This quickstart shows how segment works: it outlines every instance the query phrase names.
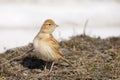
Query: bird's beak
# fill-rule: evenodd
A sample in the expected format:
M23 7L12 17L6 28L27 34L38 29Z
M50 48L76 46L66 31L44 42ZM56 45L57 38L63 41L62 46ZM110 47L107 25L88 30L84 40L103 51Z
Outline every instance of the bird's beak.
M56 24L55 26L58 27L60 26Z

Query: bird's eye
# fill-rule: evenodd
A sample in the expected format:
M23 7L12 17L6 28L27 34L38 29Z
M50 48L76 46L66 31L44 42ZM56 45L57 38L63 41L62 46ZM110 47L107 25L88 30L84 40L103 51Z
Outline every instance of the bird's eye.
M51 26L51 24L47 24L50 26Z

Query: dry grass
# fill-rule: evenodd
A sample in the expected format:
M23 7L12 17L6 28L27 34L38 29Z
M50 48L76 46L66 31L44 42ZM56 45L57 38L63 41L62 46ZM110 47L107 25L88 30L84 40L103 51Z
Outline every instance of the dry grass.
M66 57L75 67L75 69L74 69L67 64L62 61L60 61L56 62L56 63L53 70L51 74L47 76L44 75L43 67L44 67L45 62L40 60L36 58L38 56L34 55L38 53L34 52L30 52L30 55L24 57L18 60L11 61L11 62L3 66L0 66L0 80L119 80L120 78L120 37L113 37L105 39L96 38L92 38L88 36L77 35L79 36L72 37L70 40L66 41L65 40L60 42L61 47L64 48L68 49L72 51L72 54ZM28 46L7 50L4 54L0 54L0 63L1 63L14 57L22 54L32 47L30 43Z

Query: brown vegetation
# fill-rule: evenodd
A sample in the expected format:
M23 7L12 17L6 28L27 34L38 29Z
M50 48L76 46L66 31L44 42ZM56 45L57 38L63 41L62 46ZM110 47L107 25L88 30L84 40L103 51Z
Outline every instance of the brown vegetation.
M40 60L39 60L35 54L38 54L34 51L30 52L30 54L19 59L15 60L12 61L2 66L0 66L0 80L66 80L64 79L69 80L119 80L120 78L120 37L113 37L105 39L95 38L94 38L87 36L80 35L73 37L69 40L65 40L60 42L60 46L63 48L68 49L73 52L72 53L72 54L68 56L65 57L74 65L75 69L74 69L70 66L62 61L60 61L56 62L54 67L53 70L50 75L46 76L45 77L43 69L45 62ZM33 47L32 44L28 44L30 45L7 50L5 53L1 54L0 55L0 64L1 64L11 59L24 53L28 50Z

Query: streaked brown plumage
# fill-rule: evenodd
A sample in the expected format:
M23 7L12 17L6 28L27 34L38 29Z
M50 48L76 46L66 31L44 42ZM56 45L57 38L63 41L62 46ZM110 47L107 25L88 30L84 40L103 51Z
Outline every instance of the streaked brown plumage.
M70 62L66 59L64 57L59 50L59 45L57 41L53 36L52 33L55 29L57 26L53 20L49 19L47 19L43 24L41 28L41 29L37 35L34 39L34 42L33 40L35 50L39 52L39 58L45 61L49 62L53 62L51 68L49 72L51 72L52 68L54 64L54 61L56 61L60 59L62 59L63 60L72 66L71 63L68 63Z

